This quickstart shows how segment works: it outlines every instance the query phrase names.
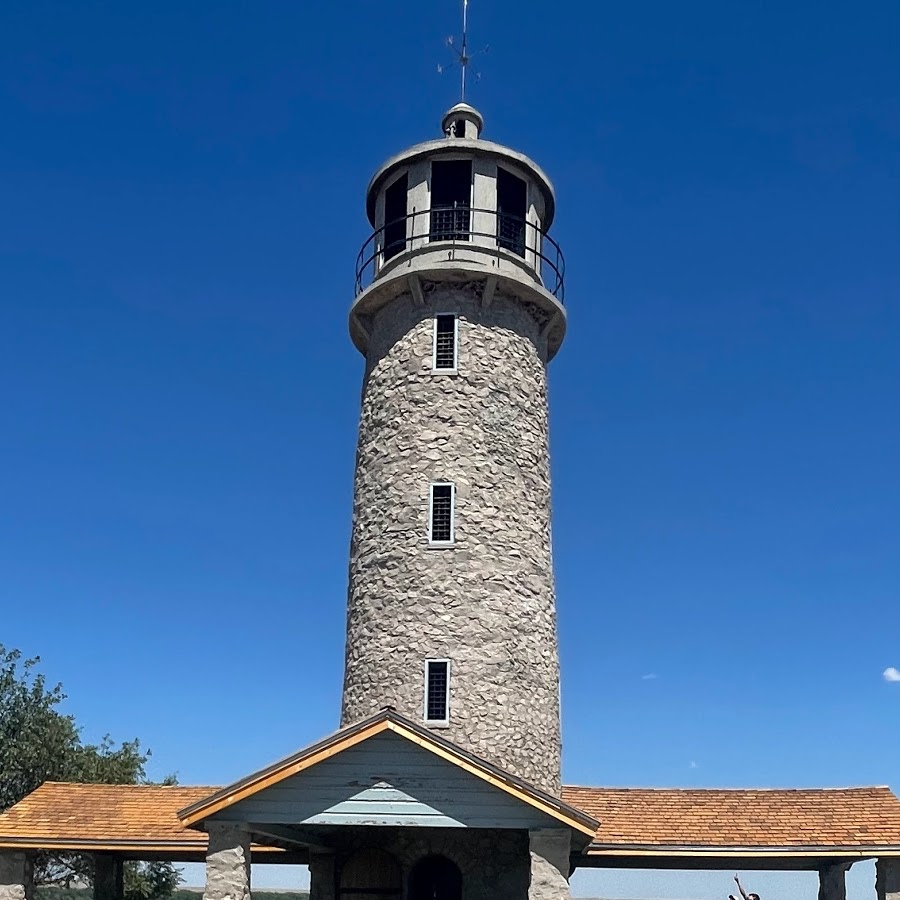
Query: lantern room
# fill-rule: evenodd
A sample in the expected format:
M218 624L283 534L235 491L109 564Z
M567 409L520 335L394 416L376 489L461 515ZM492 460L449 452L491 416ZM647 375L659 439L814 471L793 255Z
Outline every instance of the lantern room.
M367 215L374 230L359 252L356 269L356 298L351 315L351 334L360 351L366 352L366 320L401 293L419 291L421 280L444 281L456 276L494 278L489 291L499 288L546 311L549 318L548 350L551 356L559 347L565 330L564 297L564 262L561 250L548 233L556 209L551 182L537 164L519 152L481 138L485 120L474 107L460 102L443 115L441 138L414 145L383 164L374 175L367 190ZM409 275L418 276L410 285Z

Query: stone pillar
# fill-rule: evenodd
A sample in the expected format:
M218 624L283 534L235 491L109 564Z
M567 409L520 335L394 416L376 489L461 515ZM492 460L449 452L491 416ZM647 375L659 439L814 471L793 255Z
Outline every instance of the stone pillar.
M840 863L821 867L819 871L819 885L818 900L846 900L845 873L850 869L851 863Z
M336 864L334 852L330 852L311 849L309 854L310 894L309 900L335 900L336 892Z
M250 835L242 824L209 822L207 826L209 839L206 857L206 885L204 893L204 900L250 900Z
M900 900L900 859L878 859L876 865L876 891L878 900Z
M527 900L567 900L570 896L568 879L570 871L571 834L567 829L539 829L529 831L529 839L531 866L531 876Z
M0 900L33 900L34 894L33 871L33 859L32 855L23 851L5 851L0 851Z
M94 872L93 893L93 900L121 900L124 896L123 863L119 857L110 854L96 853L93 857Z

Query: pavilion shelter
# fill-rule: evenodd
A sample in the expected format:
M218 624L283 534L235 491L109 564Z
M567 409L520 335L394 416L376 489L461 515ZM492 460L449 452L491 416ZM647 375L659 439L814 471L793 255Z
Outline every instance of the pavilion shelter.
M645 789L563 786L560 797L547 793L388 709L226 787L109 785L46 783L0 816L0 900L29 900L33 896L32 861L38 851L89 853L95 862L95 900L121 900L123 861L206 862L206 900L246 900L250 893L250 862L308 864L313 875L314 900L347 900L362 894L416 900L431 876L452 884L448 873L427 876L407 863L421 858L422 847L443 849L447 858L474 860L459 873L468 897L540 897L540 887L579 868L815 870L820 878L819 900L845 900L844 874L857 861L877 859L877 900L900 900L900 800L886 787L750 790ZM523 846L532 860L530 869L513 866Z

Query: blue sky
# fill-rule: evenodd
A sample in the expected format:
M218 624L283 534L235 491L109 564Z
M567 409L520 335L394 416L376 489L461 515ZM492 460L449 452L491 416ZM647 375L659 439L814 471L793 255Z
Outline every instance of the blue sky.
M486 136L531 154L556 182L559 212L553 233L567 255L570 334L551 370L554 530L562 654L566 781L583 784L716 786L885 784L900 790L900 685L883 680L883 669L900 665L900 219L900 66L894 49L900 10L895 3L595 3L471 0L472 46L490 45L471 99L486 115ZM183 783L224 783L332 730L338 717L352 469L362 361L345 333L356 250L368 234L362 203L368 176L387 155L437 134L441 113L458 98L456 76L436 74L460 15L456 2L403 2L71 4L13 0L0 10L0 369L5 407L0 435L0 641L42 657L48 677L62 681L87 737L140 738L153 749L152 776L176 772ZM631 896L723 898L731 888L726 874L579 880L579 892ZM795 896L796 880L763 882L765 900Z

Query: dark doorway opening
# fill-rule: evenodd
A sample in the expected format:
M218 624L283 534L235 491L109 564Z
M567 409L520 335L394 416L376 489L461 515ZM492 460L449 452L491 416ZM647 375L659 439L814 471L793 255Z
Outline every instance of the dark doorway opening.
M338 882L338 897L342 900L399 900L402 892L402 873L399 863L390 854L378 849L360 850L345 861L341 867Z
M472 179L472 162L468 160L434 161L431 168L431 207L430 240L469 240Z
M384 257L385 261L391 258L404 250L406 245L407 219L408 175L404 174L393 183L385 192L384 235Z
M498 245L523 257L525 257L525 226L527 199L527 186L525 181L502 168L498 167L497 189L498 193Z
M445 857L438 855L430 855L421 859L414 865L409 878L408 900L462 900L462 875L455 863Z

